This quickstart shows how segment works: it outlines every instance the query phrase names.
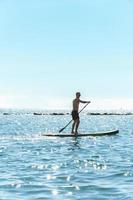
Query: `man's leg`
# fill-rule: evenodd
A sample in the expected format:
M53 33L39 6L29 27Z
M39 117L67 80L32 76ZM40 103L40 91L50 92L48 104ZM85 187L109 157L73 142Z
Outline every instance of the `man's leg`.
M80 121L79 118L76 120L76 123L75 134L78 134L78 129Z
M72 125L72 129L71 133L74 134L74 130L76 122L75 119Z

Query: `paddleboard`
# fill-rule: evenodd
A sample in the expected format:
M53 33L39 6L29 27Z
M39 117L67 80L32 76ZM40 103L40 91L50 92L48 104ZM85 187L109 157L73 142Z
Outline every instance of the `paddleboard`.
M80 137L93 136L93 137L98 136L110 136L115 135L119 133L119 130L113 130L111 131L98 132L92 133L86 133L74 135L75 134L43 134L43 136L52 137Z

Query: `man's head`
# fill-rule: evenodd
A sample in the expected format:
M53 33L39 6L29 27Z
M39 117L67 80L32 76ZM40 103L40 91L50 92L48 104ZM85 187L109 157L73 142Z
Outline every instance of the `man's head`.
M77 98L80 98L81 95L80 92L77 92L76 95Z

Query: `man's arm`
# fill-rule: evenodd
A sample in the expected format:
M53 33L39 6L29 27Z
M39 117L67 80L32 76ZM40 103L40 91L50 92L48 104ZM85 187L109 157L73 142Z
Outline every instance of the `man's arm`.
M80 100L80 103L91 103L91 101L86 101Z

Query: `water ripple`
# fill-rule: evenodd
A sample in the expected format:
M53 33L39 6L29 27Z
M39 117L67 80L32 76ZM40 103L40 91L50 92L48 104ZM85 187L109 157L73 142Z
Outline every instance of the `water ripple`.
M45 199L49 200L53 199L76 200L82 199L86 200L91 199L106 200L128 200L133 199L133 189L132 185L133 179L133 152L132 143L133 139L132 128L132 116L97 116L83 115L80 128L81 132L108 130L118 128L120 131L119 135L110 137L82 138L78 139L70 138L55 138L51 139L42 137L42 133L53 132L53 133L57 132L59 128L64 126L70 120L69 115L61 116L50 116L20 115L1 115L0 144L0 197L4 200L10 199L11 200L41 200ZM64 132L67 134L72 128L68 126Z

